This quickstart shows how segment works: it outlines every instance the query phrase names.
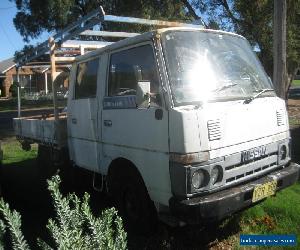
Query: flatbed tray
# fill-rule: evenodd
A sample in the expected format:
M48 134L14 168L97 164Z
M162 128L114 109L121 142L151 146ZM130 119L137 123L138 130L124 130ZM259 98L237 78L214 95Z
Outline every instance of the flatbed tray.
M60 113L56 124L53 114L47 115L38 115L25 117L15 118L13 119L14 127L15 134L18 139L26 141L30 143L38 143L50 145L61 148L67 145L67 113Z

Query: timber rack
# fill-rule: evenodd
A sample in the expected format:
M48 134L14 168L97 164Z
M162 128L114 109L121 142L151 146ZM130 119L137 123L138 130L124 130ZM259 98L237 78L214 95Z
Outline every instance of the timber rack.
M55 121L59 119L57 104L56 88L54 82L59 73L55 71L57 66L70 68L72 63L78 55L82 55L88 52L108 45L115 41L139 35L140 33L112 31L104 31L105 23L116 23L128 25L132 24L141 26L144 25L157 28L172 27L185 27L204 28L206 24L200 19L195 22L202 24L201 25L189 23L185 23L169 21L154 20L122 16L106 15L101 5L100 7L89 13L55 34L49 37L49 39L33 48L32 53L26 54L17 61L17 80L19 83L19 68L30 64L40 58L50 58L50 61L43 59L43 66L50 68L51 66L51 75ZM18 117L21 117L21 110L20 87L18 83Z

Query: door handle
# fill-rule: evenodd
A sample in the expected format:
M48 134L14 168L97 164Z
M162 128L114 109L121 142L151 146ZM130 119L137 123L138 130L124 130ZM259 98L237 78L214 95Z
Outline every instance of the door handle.
M112 121L110 120L104 120L104 126L111 127L112 125Z
M73 124L77 124L77 119L76 118L72 118L71 120Z

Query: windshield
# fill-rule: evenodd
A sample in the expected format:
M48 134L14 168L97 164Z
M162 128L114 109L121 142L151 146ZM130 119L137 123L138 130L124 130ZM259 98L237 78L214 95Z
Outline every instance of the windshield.
M172 93L175 105L179 105L190 104L195 102L216 101L222 101L240 99L246 99L258 93L264 89L273 89L272 85L257 58L246 40L240 37L227 34L201 31L169 31L164 34L162 39ZM269 95L271 91L267 91L262 95ZM272 90L270 95L275 95Z

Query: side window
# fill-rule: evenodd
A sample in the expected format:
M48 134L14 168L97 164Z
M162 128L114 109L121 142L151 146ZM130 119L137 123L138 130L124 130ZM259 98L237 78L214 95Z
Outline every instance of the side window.
M75 92L75 99L92 98L96 97L97 83L97 74L99 62L99 58L96 59L78 64L77 69L76 77Z
M155 61L152 46L150 45L146 45L138 47L118 52L111 55L110 66L109 78L108 85L108 96L113 96L136 95L137 83L142 80L151 82L151 93L158 94L158 88L159 84Z

